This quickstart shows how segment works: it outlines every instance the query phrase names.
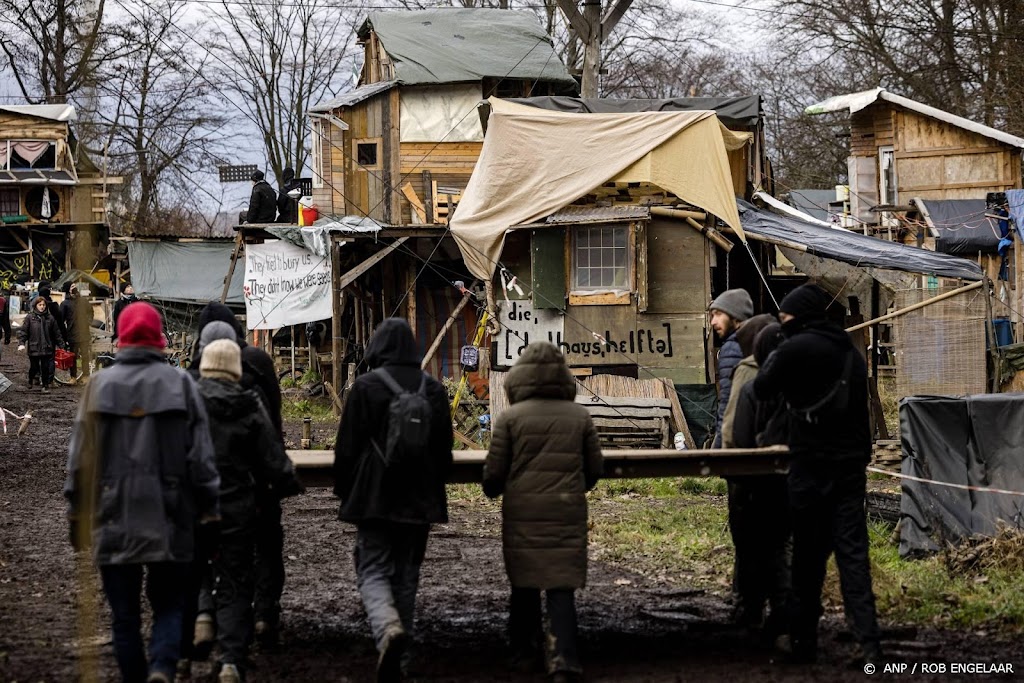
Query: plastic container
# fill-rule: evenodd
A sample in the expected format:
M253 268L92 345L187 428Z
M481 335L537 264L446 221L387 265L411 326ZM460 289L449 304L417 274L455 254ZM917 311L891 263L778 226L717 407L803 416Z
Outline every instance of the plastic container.
M1003 318L998 318L992 320L996 342L996 346L1001 347L1013 344L1013 330L1011 320Z
M310 207L300 207L300 225L306 226L311 225L318 219L318 211L317 207L314 206Z

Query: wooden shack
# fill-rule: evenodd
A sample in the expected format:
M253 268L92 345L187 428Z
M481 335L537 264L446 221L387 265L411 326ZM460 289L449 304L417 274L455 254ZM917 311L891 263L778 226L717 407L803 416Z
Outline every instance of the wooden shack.
M71 123L75 118L75 109L69 105L0 105L0 276L0 288L6 288L17 282L42 279L54 280L71 267L70 236L74 233L91 233L93 242L104 235L106 223L107 185L121 183L119 178L106 177L91 161L72 134Z
M366 216L386 225L445 224L479 157L483 136L476 105L489 95L511 96L573 94L579 88L555 53L548 37L531 11L472 8L441 8L425 10L371 13L357 33L364 50L364 61L357 89L311 108L313 161L313 200L321 214Z
M850 154L848 162L851 214L869 230L886 230L890 214L908 210L911 199L985 199L987 193L1021 187L1021 150L1024 146L1024 139L878 88L868 91L832 97L805 109L810 115L847 110L850 115Z

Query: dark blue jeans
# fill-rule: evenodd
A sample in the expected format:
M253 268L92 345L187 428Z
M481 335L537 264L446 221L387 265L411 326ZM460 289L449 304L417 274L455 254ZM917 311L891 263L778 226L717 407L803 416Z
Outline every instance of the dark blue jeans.
M180 651L182 615L186 585L187 564L166 562L147 564L105 565L100 567L103 589L111 606L113 639L116 659L125 683L145 682L151 672L161 672L173 680ZM148 662L141 632L141 597L144 566L146 571L146 594L153 613Z

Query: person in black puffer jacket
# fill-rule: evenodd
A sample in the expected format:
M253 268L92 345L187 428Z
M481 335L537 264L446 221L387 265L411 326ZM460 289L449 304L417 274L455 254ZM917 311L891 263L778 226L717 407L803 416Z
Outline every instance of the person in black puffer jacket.
M295 476L293 467L257 395L241 386L242 369L238 344L231 340L215 340L206 347L201 360L199 390L207 412L220 480L221 527L218 550L213 562L221 672L220 683L241 680L244 674L253 625L252 609L255 580L253 562L257 533L260 501L269 494L278 499L299 493L302 489Z
M401 665L412 634L416 592L431 524L448 522L445 482L452 463L452 433L447 392L441 383L420 370L421 357L410 326L404 319L387 318L378 326L367 346L365 361L374 371L358 377L348 392L335 446L335 495L341 499L339 519L357 525L355 559L358 585L379 654L377 681L399 681ZM400 465L388 466L382 453L387 447L393 393L382 373L387 373L405 392L419 392L421 385L431 413L425 447Z
M788 480L793 539L792 581L793 585L792 631L794 659L803 663L815 660L817 652L817 625L822 613L821 594L829 554L835 553L845 609L866 662L878 663L882 656L868 552L869 544L865 510L866 470L871 451L867 395L867 370L865 361L843 329L827 320L826 312L832 298L818 286L809 283L794 290L780 304L780 319L786 340L768 358L753 382L755 396L760 401L783 400L788 408L787 442L793 454Z
M731 394L733 372L742 360L744 356L736 337L737 330L753 315L753 304L749 293L742 289L731 289L725 291L714 300L709 308L711 326L723 343L718 355L717 370L719 389L719 401L716 417L714 438L712 448L722 448L722 425Z

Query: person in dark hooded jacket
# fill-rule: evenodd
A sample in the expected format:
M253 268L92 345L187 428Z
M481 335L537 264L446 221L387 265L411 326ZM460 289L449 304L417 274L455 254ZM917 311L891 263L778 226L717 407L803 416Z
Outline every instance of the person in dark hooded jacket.
M789 497L793 535L792 585L793 599L791 628L793 655L797 661L814 661L817 653L817 625L822 613L821 594L829 555L835 553L845 609L866 662L881 660L880 635L871 578L865 506L867 465L871 451L867 395L867 370L865 361L844 330L826 319L831 297L818 286L808 283L792 291L780 304L780 319L786 340L769 356L752 384L758 401L783 400L787 407L787 442L793 455L788 478Z
M259 532L257 536L255 614L255 631L257 639L268 646L278 640L281 610L280 603L286 577L283 559L284 539L280 501L272 495L265 495L259 502ZM252 390L262 399L278 437L283 442L283 430L281 412L281 392L273 360L264 350L247 344L241 323L227 306L218 302L210 302L200 311L195 346L196 350L192 355L190 369L196 379L201 362L202 351L200 345L209 324L218 321L228 324L235 332L235 340L241 349L242 375L241 384L243 388ZM197 624L197 633L201 640L213 639L213 626ZM210 600L201 600L200 612L212 607ZM211 335L209 339L224 338L219 335Z
M277 216L277 195L273 188L266 182L265 175L262 171L256 170L251 175L253 186L246 218L247 223L274 223Z
M335 479L334 492L341 500L339 519L357 525L355 556L358 585L379 654L377 681L401 681L402 659L412 636L415 599L430 526L448 521L445 485L452 461L452 434L447 393L443 385L420 370L421 357L409 324L401 318L387 318L380 323L367 345L365 361L372 371L357 378L348 393L336 440L334 470ZM390 423L390 406L395 395L383 373L407 392L423 392L430 407L429 429L423 449L414 459L388 465L385 460Z
M788 499L785 475L775 474L729 476L729 524L735 550L734 577L737 622L753 628L763 625L762 635L769 644L788 630L790 579ZM787 433L772 424L786 421L777 419L782 403L778 398L759 402L754 395L752 382L760 366L782 341L781 327L776 321L761 325L753 336L755 317L741 328L741 347L750 353L739 367L753 370L754 374L744 383L739 382L740 371L738 367L730 405L730 427L724 434L727 447L746 448L786 444ZM768 619L763 619L766 600L770 608Z
M263 406L255 393L241 387L242 370L239 347L235 341L223 339L211 342L204 350L200 366L199 392L207 412L220 480L220 500L221 520L218 550L213 562L221 672L219 683L235 683L244 679L248 651L253 629L254 568L253 563L258 527L258 504L268 490L278 499L299 493L302 489L295 477L294 470Z
M59 323L49 312L46 299L38 295L32 302L31 310L25 318L19 333L19 350L27 350L30 360L29 387L39 378L43 392L48 392L54 376L54 355L56 348L64 346L64 342Z
M536 659L543 638L540 591L545 591L550 628L547 669L553 681L578 680L583 672L576 645L577 629L574 590L586 586L588 519L586 492L595 486L603 472L603 459L594 425L587 410L574 402L577 386L559 349L546 341L529 344L507 376L505 385L510 407L497 418L484 468L483 489L490 498L502 495L503 545L506 570L511 586L509 626L514 666L524 666Z
M278 222L290 224L294 225L298 223L298 199L291 196L289 193L294 190L301 188L301 184L295 177L295 172L290 166L284 169L282 176L282 185L277 200Z

